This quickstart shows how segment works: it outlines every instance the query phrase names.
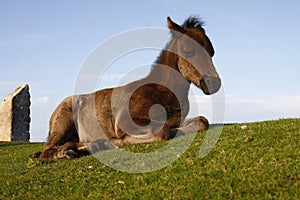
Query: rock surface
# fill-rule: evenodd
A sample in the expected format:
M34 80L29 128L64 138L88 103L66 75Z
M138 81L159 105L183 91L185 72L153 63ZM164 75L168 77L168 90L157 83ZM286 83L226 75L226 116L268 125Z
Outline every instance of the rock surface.
M30 124L30 100L29 85L25 84L19 87L13 92L6 97L0 105L0 141L21 141L28 142L30 138L29 128Z

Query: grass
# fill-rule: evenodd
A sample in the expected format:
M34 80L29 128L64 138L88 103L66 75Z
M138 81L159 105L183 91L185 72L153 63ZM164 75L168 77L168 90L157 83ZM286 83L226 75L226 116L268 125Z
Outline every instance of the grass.
M31 155L42 150L43 143L0 143L0 199L117 199L300 199L300 119L289 119L285 120L270 121L255 123L249 123L245 129L241 129L241 124L228 125L224 126L222 134L212 151L205 158L198 158L201 145L206 133L197 133L192 145L173 163L159 170L146 173L129 173L117 171L101 163L91 155L72 160L62 160L42 162L31 159ZM138 152L151 152L164 146L171 141L161 142L161 143L137 145L125 148L127 151Z

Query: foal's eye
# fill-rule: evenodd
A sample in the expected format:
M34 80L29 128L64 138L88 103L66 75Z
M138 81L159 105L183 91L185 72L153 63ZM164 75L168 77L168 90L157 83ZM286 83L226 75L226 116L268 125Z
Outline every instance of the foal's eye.
M193 52L195 51L188 51L183 53L186 55L184 56L189 57L193 57L195 53Z

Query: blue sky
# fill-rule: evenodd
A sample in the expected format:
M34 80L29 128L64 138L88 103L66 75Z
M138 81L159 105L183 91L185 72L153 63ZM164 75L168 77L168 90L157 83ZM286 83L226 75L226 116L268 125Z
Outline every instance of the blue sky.
M75 81L83 62L95 47L112 36L136 28L153 27L166 28L166 17L171 16L174 21L181 23L190 15L195 14L201 16L206 23L205 29L215 48L216 53L213 59L218 72L221 76L226 97L226 113L225 122L241 122L256 121L294 117L300 117L300 80L299 55L300 37L299 12L300 2L296 0L278 1L280 0L252 1L203 1L195 0L177 1L165 0L139 1L135 0L127 1L60 1L8 1L1 0L0 5L0 100L22 83L28 83L30 87L32 105L31 118L31 135L32 141L45 141L48 130L48 123L51 113L63 98L73 94ZM127 65L121 67L120 72L117 68L106 74L106 79L99 87L107 87L116 84L119 78L138 63L152 63L160 52L152 51L136 57L129 56L126 61ZM199 103L203 103L203 114L208 111L205 106L209 101L208 97L198 93Z

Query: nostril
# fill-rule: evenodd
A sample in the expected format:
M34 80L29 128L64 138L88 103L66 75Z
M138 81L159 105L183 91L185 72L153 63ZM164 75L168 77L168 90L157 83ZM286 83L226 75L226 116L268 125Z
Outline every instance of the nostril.
M204 80L206 83L206 85L211 86L213 82L212 79L213 78L208 78Z
M212 84L212 78L208 77L210 76L204 75L203 76L201 81L203 85L204 83L207 87L208 86Z
M202 76L203 81L204 80L206 79L209 78L209 76L205 74Z
M206 75L203 75L202 80L200 82L201 87L204 93L207 94L213 94L217 92L221 86L221 82L220 78L210 77Z

